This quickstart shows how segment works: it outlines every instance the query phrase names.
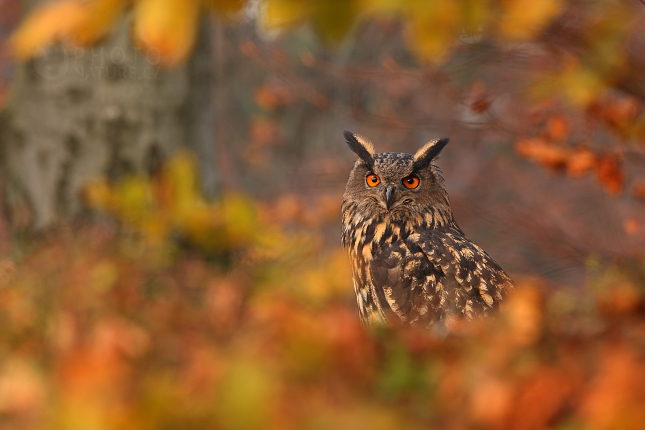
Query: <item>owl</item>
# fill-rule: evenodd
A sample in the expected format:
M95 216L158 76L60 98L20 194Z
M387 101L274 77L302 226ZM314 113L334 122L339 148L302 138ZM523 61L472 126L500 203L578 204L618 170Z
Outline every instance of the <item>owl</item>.
M514 288L512 281L500 266L481 248L469 240L454 220L450 201L439 171L432 163L448 142L448 138L432 140L412 155L403 153L375 153L372 143L362 136L346 131L344 135L348 145L358 158L350 174L342 202L342 243L348 251L352 266L353 282L361 320L366 325L414 325L428 327L445 327L458 318L471 319L476 316L485 316L496 309L507 292Z

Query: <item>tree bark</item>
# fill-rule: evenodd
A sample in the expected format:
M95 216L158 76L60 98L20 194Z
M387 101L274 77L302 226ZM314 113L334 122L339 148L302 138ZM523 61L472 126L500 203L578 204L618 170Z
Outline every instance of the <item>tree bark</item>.
M179 148L188 147L196 153L202 173L203 192L213 197L218 189L213 138L211 99L211 52L208 26L204 26L192 58L186 65L170 71L157 67L158 55L157 51L139 52L130 39L130 19L126 18L103 44L90 48L66 50L60 46L49 47L41 57L16 67L6 108L0 115L0 176L4 189L4 199L10 218L36 230L47 228L82 213L81 192L86 183L99 175L115 180L126 174L154 171L162 161Z

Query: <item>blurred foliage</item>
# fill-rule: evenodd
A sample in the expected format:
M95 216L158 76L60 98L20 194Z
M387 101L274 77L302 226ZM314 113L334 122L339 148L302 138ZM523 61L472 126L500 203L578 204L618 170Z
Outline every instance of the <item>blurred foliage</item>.
M379 22L386 27L394 23L400 24L409 50L428 71L439 71L453 63L465 61L472 73L488 74L480 58L488 57L491 64L505 56L517 55L530 63L521 85L525 105L541 106L551 113L541 122L515 116L517 110L506 116L513 118L522 135L516 139L517 154L555 171L565 172L575 177L595 173L602 188L613 195L620 195L629 181L622 163L623 153L615 147L599 148L561 129L553 133L553 123L578 121L581 109L585 121L604 125L623 141L645 141L645 91L641 84L642 21L638 20L641 3L604 0L582 3L576 0L514 0L496 1L450 0L347 0L302 1L298 0L262 0L254 3L244 0L55 0L41 5L30 13L15 32L10 44L14 57L25 60L40 54L51 43L82 47L97 43L107 36L124 14L131 16L133 38L149 60L164 66L177 66L186 61L192 50L203 15L213 12L222 19L234 22L255 20L260 33L273 35L308 25L325 45L336 46L351 38L349 33L369 22ZM471 82L473 97L462 96L461 103L470 104L471 114L490 119L496 96L480 81ZM276 124L261 118L253 124L250 139L274 146L280 134ZM402 76L411 73L391 58L384 58L382 72L398 73ZM302 63L313 68L322 66L310 52L302 52ZM329 100L314 91L308 98L317 106L328 107ZM262 162L260 151L249 151L256 165ZM247 43L240 49L253 58L253 45ZM509 77L498 69L495 81L503 81ZM641 197L638 187L633 187L632 194ZM545 123L546 132L539 131ZM616 94L616 88L625 94Z
M547 296L537 281L523 280L495 318L457 324L447 333L395 329L363 330L357 318L346 254L338 248L322 249L315 230L307 226L306 217L293 224L292 204L260 205L240 195L226 196L221 203L206 202L196 191L191 157L180 153L152 181L134 177L114 185L98 182L88 188L88 202L121 224L120 234L107 218L69 232L56 233L19 261L3 260L0 267L0 427L15 429L329 429L471 428L492 429L640 429L645 415L645 262L640 258L607 267L590 258L588 285L592 295L564 289Z
M465 428L498 429L641 429L645 417L645 264L641 256L611 264L589 257L587 291L562 289L548 295L538 280L519 280L518 292L507 300L496 319L457 324L448 334L395 329L367 332L358 323L346 255L340 247L324 245L323 224L338 217L338 200L320 201L312 209L290 194L269 205L232 192L211 203L198 193L193 159L181 153L154 177L133 176L115 184L100 179L88 187L85 201L102 214L90 225L54 234L20 259L0 261L0 427L46 429L262 429ZM333 0L318 1L268 0L254 3L258 26L271 35L309 24L324 43L340 46L353 30L369 21L401 25L408 49L424 67L417 69L385 56L379 69L342 68L351 79L384 79L383 92L389 98L422 91L410 81L428 87L429 76L452 91L469 115L492 119L501 103L492 80L506 88L503 72L451 86L455 78L441 80L440 70L456 58L472 70L478 56L467 57L472 49L495 62L510 52L529 58L531 76L522 76L521 93L531 108L522 110L510 102L498 116L515 123L515 153L544 167L574 177L594 176L604 191L617 196L630 186L633 195L645 202L645 179L630 182L614 140L644 142L645 138L643 99L629 81L631 40L636 32L631 3L607 0L584 3L564 0L451 1ZM246 2L241 0L57 0L32 11L14 35L11 44L15 58L30 59L52 41L79 47L101 41L125 13L132 14L134 38L142 49L157 52L163 65L178 66L190 55L201 15L208 10L234 21L245 19ZM312 89L291 75L289 85L271 83L255 88L254 101L261 112L250 120L245 158L253 167L266 164L262 150L278 144L282 125L271 116L302 99L322 109L332 105L326 91ZM599 125L611 131L614 141L598 146L579 137L580 122ZM284 54L268 55L249 40L239 45L245 56L285 68ZM297 57L303 66L325 73L334 68L308 51ZM413 128L406 110L386 119L386 127ZM627 219L625 230L643 235L639 219ZM416 109L423 105L402 96L403 104ZM537 224L533 234L548 239L542 224Z
M293 0L264 0L253 4L244 0L58 0L46 4L33 11L13 37L13 53L22 60L36 55L50 42L63 42L79 46L91 45L105 36L125 9L131 7L134 11L133 37L142 49L156 49L165 65L175 65L186 60L195 41L200 13L211 10L226 18L243 18L247 7L255 9L259 26L268 31L280 31L309 22L323 41L338 43L344 40L357 22L367 19L400 19L406 26L409 46L422 60L436 62L448 60L451 51L459 49L458 41L469 40L473 43L527 43L539 41L545 32L561 23L563 17L580 4L572 0L509 0L502 2L465 0L403 1L381 0L328 0L312 2ZM572 57L550 76L541 79L536 85L536 92L554 94L562 90L573 103L588 104L603 85L607 85L625 60L625 41L636 23L630 19L631 6L614 0L600 0L586 6L581 18L587 26L580 36L588 51L578 61Z
M253 202L241 196L229 194L216 204L207 202L199 193L199 185L195 160L187 153L175 156L153 180L148 179L145 175L133 176L112 187L106 179L98 180L88 186L86 193L87 204L111 214L143 234L151 243L163 243L174 237L180 237L199 247L202 251L214 253L229 253L234 247L243 247L253 251L254 255L263 254L274 255L276 249L286 240L281 232L267 225L259 218L258 211Z

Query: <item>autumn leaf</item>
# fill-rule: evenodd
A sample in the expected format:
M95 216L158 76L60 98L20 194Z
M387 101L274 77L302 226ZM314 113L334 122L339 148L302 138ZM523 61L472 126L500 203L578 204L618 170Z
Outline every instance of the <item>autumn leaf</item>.
M552 98L556 98L561 99L573 106L586 107L594 103L597 97L608 85L597 71L587 67L580 63L580 61L572 57L566 57L559 69L551 73L542 74L531 87L530 92L536 99L541 100Z
M633 98L621 98L611 97L600 101L594 102L589 108L589 112L590 116L603 122L610 128L624 135L628 134L630 127L634 126L638 117L639 113L642 109L641 104Z
M607 154L599 158L597 168L597 177L599 182L605 191L612 195L618 195L622 193L625 181L625 175L619 158L614 154Z
M80 0L62 0L54 2L47 3L35 9L25 20L12 37L10 42L12 54L17 58L24 60L42 53L45 47L50 44L61 41L69 36L72 32L85 18L86 9Z
M460 30L459 7L456 2L449 0L441 0L417 4L418 8L410 8L405 16L407 29L407 42L419 58L428 61L439 61L448 51L451 41L455 40Z
M264 3L264 12L261 16L260 21L263 27L268 30L275 30L282 29L293 26L301 22L308 17L310 11L307 2L303 2L298 0L266 0Z
M174 66L186 61L195 43L197 31L199 27L199 20L201 4L196 0L137 0L135 4L133 36L137 43L149 59L158 57L161 64L167 66Z
M491 428L503 428L503 423L507 421L513 406L513 402L514 392L512 383L491 377L487 377L476 384L472 390L471 397L471 413L474 420Z
M565 116L559 115L554 115L549 118L547 122L546 129L546 134L549 139L553 141L564 141L568 137L570 130L570 121Z
M128 0L93 0L95 1L84 2L84 15L82 20L80 20L74 28L72 36L75 44L82 46L87 46L97 42L110 32L121 15Z
M560 170L566 167L568 157L569 153L566 147L552 144L541 138L521 138L515 145L516 152L521 156L553 170Z
M642 406L643 392L642 388L645 383L645 365L642 359L629 349L623 346L613 346L600 351L598 369L588 387L588 394L584 397L580 407L580 414L590 429L597 430L616 428L628 430L640 429L645 418L645 410Z
M525 40L530 39L539 33L555 14L559 11L561 0L509 0L502 3L504 8L504 14L501 21L500 30L505 37L511 40Z
M597 163L597 158L595 154L585 146L579 146L573 150L568 157L566 163L567 173L573 177L580 177L594 169Z
M61 42L67 42L77 46L85 46L95 43L107 35L121 15L127 0L92 0L88 1L76 0L61 0L42 5L33 11L14 34L11 41L12 52L16 58L25 59L38 55L49 44Z
M522 138L516 143L515 148L516 152L522 157L555 171L564 171L572 177L579 177L590 172L598 167L598 156L590 150L584 144L574 148L549 142L546 138ZM562 125L555 125L556 129L552 130L547 133L553 136L561 136L565 133L559 130Z

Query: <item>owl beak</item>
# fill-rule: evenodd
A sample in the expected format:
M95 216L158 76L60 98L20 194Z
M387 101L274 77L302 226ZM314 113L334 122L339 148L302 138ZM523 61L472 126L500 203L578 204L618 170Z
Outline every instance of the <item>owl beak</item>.
M388 211L391 207L394 201L394 187L389 185L386 189L385 194L385 202L386 208Z

